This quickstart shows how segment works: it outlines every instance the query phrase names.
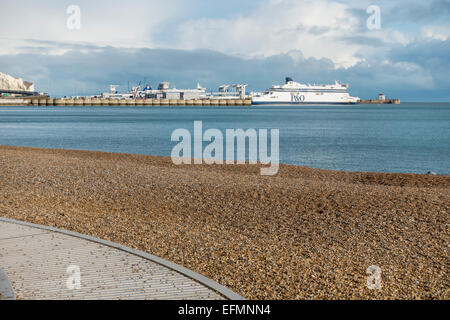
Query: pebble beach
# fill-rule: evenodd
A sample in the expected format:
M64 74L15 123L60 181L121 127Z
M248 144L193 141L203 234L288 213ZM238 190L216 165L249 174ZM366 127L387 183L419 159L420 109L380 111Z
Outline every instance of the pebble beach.
M216 281L248 299L450 299L450 284L448 274L450 177L413 174L338 172L282 164L277 176L260 176L260 166L250 165L173 165L171 158L125 154L0 146L0 216L69 230L111 241L151 253L195 271ZM381 271L381 289L367 288L367 268L377 265Z

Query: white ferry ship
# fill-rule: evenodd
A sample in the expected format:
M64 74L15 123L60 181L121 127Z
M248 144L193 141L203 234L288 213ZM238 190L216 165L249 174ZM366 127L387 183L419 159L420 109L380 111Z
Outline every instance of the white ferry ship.
M277 85L273 86L265 92L252 94L252 103L256 105L275 104L292 104L296 105L311 104L355 104L360 102L360 98L350 96L348 92L349 85L345 84L341 84L336 81L334 85L307 85L294 82L291 78L287 77L285 85Z

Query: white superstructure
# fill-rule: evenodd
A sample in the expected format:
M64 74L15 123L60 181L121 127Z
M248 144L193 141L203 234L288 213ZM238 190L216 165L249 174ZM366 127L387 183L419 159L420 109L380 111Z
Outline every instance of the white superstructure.
M309 104L354 104L359 103L360 98L356 97L351 97L348 92L348 84L341 84L336 81L334 85L308 85L295 82L290 78L286 78L286 83L283 85L277 85L273 86L265 92L252 94L252 103L256 105L271 104L292 104L296 105Z

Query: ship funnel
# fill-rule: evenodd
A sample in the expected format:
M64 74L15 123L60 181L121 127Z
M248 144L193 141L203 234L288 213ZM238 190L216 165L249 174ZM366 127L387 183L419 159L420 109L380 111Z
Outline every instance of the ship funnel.
M290 82L293 82L293 79L290 77L286 77L286 84Z

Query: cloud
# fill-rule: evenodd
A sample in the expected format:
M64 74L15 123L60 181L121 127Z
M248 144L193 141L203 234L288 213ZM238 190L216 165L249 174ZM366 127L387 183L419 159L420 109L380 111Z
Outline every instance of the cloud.
M162 46L172 45L180 49L188 49L205 48L242 56L253 57L260 55L269 56L284 53L293 50L301 50L306 57L323 58L332 59L337 66L351 66L360 60L354 56L359 46L353 44L343 43L337 38L343 35L351 35L355 30L360 21L347 11L347 5L336 1L316 0L281 0L279 1L265 1L255 10L246 16L238 15L226 19L222 18L214 19L204 18L191 20L179 25L171 37Z
M88 51L78 48L59 56L32 54L6 55L0 61L0 70L25 79L35 81L38 89L56 95L94 94L106 91L109 84L119 84L121 90L126 90L129 81L135 84L144 79L154 87L161 81L169 81L178 88L194 88L198 82L212 90L216 90L219 85L230 83L250 83L249 90L260 91L274 84L283 82L285 76L291 76L297 81L311 83L332 83L334 79L351 84L350 94L366 98L373 98L380 92L406 100L436 99L447 97L450 84L449 42L433 41L393 50L384 61L363 61L352 67L345 69L335 69L333 61L326 58L318 59L304 56L301 52L297 51L265 57L243 58L208 50L138 49L131 49L108 47L99 47L95 51L90 46Z
M356 44L373 47L383 47L387 46L387 43L381 39L377 37L369 36L355 35L357 36L344 36L337 38L340 40L345 42L349 44Z
M5 2L1 3L0 18L2 25L0 32L0 54L23 53L37 53L59 55L70 50L70 46L56 48L50 42L45 46L44 41L53 41L61 43L136 48L208 49L247 58L282 54L295 50L300 51L307 57L331 59L337 68L347 68L367 59L365 55L379 54L396 46L409 44L419 36L446 39L449 30L443 30L443 24L435 26L435 17L447 16L448 10L448 1L435 0L426 5L417 0L408 1L404 0L394 2L383 0L375 2L381 7L383 27L377 31L368 30L366 24L368 16L366 9L374 1L364 0L270 0L260 1L256 0L216 2L169 0L163 2L154 0L135 0L132 6L122 1L92 1L82 0L76 1L81 10L81 30L70 30L65 26L68 16L66 10L72 1L43 1L19 0L15 3ZM421 26L416 24L420 14Z
M426 22L434 21L442 19L446 19L450 18L450 2L447 0L432 0L425 2L421 1L417 2L412 1L409 3L405 3L397 4L392 11L393 13L397 13L397 18L401 18L402 20Z
M420 33L420 38L427 40L436 40L445 41L450 38L450 26L425 26L421 28Z
M24 39L37 40L46 40L62 42L81 42L96 45L109 45L119 47L153 47L151 34L157 32L161 26L184 13L182 0L154 1L136 0L131 4L127 2L115 0L109 1L97 1L79 0L75 2L71 1L42 1L18 0L16 1L2 1L0 8L0 21L2 21L2 28L0 28L0 53L19 53L23 52ZM67 28L67 21L70 16L67 12L67 7L74 4L78 5L81 12L81 27L78 31Z
M445 41L431 39L433 40L423 41L418 43L414 43L402 48L396 48L390 55L392 60L398 63L404 61L414 61L415 64L423 70L427 70L432 78L435 85L431 89L437 88L441 90L446 87L447 97L449 96L450 80L450 58L449 54L450 50L450 38Z

